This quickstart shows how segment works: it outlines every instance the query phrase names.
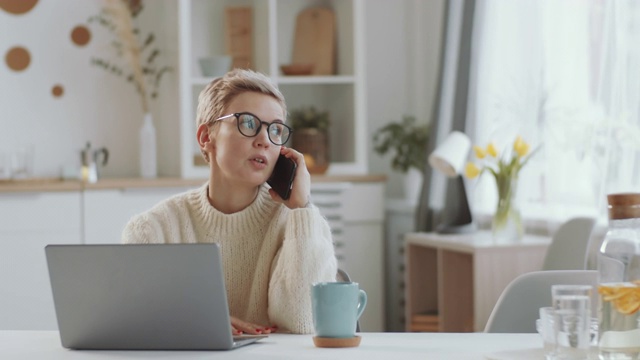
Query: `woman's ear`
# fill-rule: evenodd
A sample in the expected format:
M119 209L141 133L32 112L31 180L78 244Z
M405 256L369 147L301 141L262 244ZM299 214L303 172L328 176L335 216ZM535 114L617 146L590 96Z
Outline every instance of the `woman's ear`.
M212 150L211 146L213 145L213 141L209 127L205 124L202 124L198 127L196 136L200 148L205 151L210 151Z

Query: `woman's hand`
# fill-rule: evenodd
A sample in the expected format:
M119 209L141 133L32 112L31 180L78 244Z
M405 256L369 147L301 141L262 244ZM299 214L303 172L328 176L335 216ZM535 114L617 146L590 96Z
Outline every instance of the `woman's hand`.
M263 326L250 323L239 319L235 317L231 316L232 335L236 335L249 334L254 335L269 334L277 330L277 326Z
M293 149L282 146L280 153L286 157L293 160L297 165L295 177L293 182L290 196L288 200L284 200L272 189L268 190L272 199L277 202L285 204L289 209L294 209L306 207L310 201L310 175L306 166L303 155L299 152Z

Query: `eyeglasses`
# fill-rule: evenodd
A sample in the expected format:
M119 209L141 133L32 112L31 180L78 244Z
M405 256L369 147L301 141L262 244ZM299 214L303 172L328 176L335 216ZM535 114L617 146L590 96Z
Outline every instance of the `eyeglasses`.
M288 126L281 122L275 122L269 123L261 120L256 116L248 112L242 112L240 113L236 113L223 116L214 120L213 123L232 117L232 116L236 118L237 128L241 134L247 137L254 137L258 135L261 130L263 124L267 125L267 131L269 140L276 145L284 145L288 140L293 130Z

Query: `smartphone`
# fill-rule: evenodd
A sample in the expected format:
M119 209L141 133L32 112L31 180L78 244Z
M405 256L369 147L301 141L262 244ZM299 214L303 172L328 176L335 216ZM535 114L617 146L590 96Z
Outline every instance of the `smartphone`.
M292 186L295 176L297 165L294 160L288 158L281 154L280 154L274 168L273 172L267 181L267 182L282 199L288 200L290 196Z

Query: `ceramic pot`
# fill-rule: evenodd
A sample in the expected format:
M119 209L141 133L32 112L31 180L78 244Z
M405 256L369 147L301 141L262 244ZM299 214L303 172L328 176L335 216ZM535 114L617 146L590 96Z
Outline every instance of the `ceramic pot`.
M292 134L292 147L304 155L307 167L311 174L323 174L327 170L329 165L328 142L328 135L324 132L314 128L308 128L304 129L295 129Z
M406 200L412 203L418 203L423 183L423 173L419 170L412 167L407 172L404 176L404 191Z

